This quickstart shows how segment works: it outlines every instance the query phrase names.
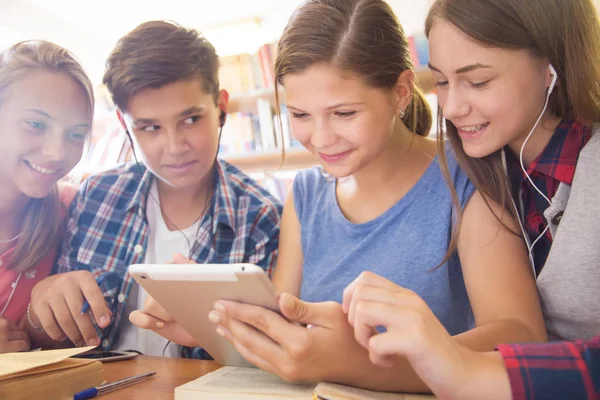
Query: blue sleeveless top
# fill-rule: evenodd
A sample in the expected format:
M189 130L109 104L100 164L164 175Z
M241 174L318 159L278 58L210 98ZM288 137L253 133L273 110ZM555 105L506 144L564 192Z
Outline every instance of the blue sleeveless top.
M448 262L435 269L443 259L449 246L452 228L451 210L452 200L436 156L419 180L407 194L383 214L366 223L356 224L347 220L339 208L335 194L336 182L324 176L319 166L298 173L293 184L293 193L296 211L301 227L301 242L304 260L301 289L301 299L312 302L331 301L341 302L343 291L362 271L371 271L415 292L421 296L450 333L454 335L472 328L474 321L463 278L460 262L456 253ZM475 190L449 150L447 154L450 171L460 202L463 208Z

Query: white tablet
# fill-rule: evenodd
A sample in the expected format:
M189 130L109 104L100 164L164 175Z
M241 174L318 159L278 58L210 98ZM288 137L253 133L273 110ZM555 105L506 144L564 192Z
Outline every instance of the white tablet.
M129 273L173 318L177 322L220 364L225 366L252 366L237 351L229 341L216 333L216 325L208 320L208 315L217 300L231 300L260 306L278 311L278 303L275 289L265 272L258 266L251 264L164 264L158 265L136 264L129 267Z

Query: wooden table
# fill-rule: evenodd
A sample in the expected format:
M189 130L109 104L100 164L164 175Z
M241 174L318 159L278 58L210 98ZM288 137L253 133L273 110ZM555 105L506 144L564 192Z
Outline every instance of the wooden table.
M103 364L105 379L110 382L134 375L149 372L158 372L155 376L144 382L98 397L99 400L138 399L174 399L174 388L183 384L218 369L220 365L212 361L207 361L173 358L168 358L144 356L139 356L132 360L107 363Z

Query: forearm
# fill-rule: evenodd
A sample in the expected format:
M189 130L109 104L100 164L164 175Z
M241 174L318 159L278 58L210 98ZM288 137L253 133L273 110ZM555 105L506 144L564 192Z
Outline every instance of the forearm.
M538 329L536 333L535 328L516 320L501 320L482 325L474 328L461 334L454 336L456 342L465 347L472 350L482 352L488 352L494 350L498 345L502 343L545 342L547 339L545 331Z
M500 321L477 327L454 337L455 341L466 348L465 360L456 360L456 369L470 370L469 363L480 366L472 371L480 377L471 384L466 385L461 398L482 398L481 393L487 393L488 389L498 390L494 396L486 398L504 398L497 395L504 392L499 391L499 387L508 388L508 376L501 356L492 350L501 343L512 342L529 342L546 340L539 334L533 333L531 328L516 321ZM407 359L402 357L397 357L396 361L392 367L383 367L375 365L368 360L355 364L361 366L355 371L347 371L347 375L342 375L338 382L363 387L370 390L402 392L429 393L433 390L438 391L435 385L430 388L421 380ZM445 397L452 398L457 393L444 393ZM447 383L440 386L447 387Z
M364 359L358 360L351 365L346 365L343 371L338 374L324 377L326 381L364 388L369 390L393 392L432 393L419 377L413 369L407 359L403 357L396 357L393 366L387 367L379 366L372 363L368 358L368 353Z

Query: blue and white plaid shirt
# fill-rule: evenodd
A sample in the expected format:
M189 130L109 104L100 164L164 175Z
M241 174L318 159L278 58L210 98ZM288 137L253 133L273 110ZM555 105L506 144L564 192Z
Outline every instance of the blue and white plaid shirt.
M108 279L113 284L105 291L113 316L111 325L101 333L103 349L110 349L116 340L121 320L129 316L122 316L133 281L127 272L129 265L143 263L148 242L149 228L146 216L146 206L152 181L155 177L141 164L127 164L90 177L81 186L71 206L66 235L55 272L61 273L79 270L87 270L97 277L108 272L115 272L120 279ZM191 259L199 263L251 263L261 266L270 276L276 262L279 237L279 228L282 206L276 199L240 170L220 159L216 164L216 188L212 208L201 220L196 240L192 245ZM205 358L204 350L184 349L184 354L189 357Z

